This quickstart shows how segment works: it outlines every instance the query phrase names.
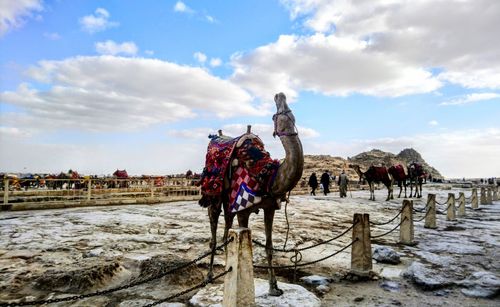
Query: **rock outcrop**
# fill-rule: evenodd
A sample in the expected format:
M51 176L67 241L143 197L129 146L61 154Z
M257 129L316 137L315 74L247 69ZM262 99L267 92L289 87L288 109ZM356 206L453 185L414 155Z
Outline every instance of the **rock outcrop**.
M308 178L312 172L316 172L318 179L325 170L328 170L332 176L338 176L344 169L351 180L358 180L358 176L355 171L348 167L349 164L359 164L365 171L369 166L374 165L378 166L383 165L388 166L399 164L406 166L413 161L421 162L427 172L431 174L434 179L443 178L443 176L433 167L428 164L417 151L411 148L403 149L398 155L391 153L376 149L366 152L361 153L355 156L346 159L339 157L334 157L327 155L304 155L304 168L302 184L306 183Z

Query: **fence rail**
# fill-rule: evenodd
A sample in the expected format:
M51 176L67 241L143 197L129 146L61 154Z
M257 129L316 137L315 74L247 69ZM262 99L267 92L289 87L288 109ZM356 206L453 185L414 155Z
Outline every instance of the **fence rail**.
M72 207L128 204L145 204L174 201L191 200L199 199L200 191L195 180L187 178L134 178L126 179L104 178L64 179L20 179L4 178L0 194L3 199L2 210L46 209Z

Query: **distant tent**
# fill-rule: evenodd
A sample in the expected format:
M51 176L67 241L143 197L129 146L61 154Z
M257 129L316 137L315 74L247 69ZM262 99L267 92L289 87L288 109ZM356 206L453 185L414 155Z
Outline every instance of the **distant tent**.
M117 169L113 174L113 176L121 179L124 179L129 177L127 172L124 168L124 170L119 170Z

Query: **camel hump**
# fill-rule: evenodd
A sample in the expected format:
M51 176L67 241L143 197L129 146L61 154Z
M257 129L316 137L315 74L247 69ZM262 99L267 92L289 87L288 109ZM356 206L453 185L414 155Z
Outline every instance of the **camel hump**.
M263 143L261 139L256 135L252 133L246 133L241 136L240 136L238 141L236 144L236 148L238 148L242 146L245 141L250 140L250 141L259 143L263 145Z

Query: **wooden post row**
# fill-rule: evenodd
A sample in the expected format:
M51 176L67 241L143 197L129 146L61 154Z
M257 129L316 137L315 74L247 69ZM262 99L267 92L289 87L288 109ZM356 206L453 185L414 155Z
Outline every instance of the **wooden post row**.
M477 188L473 188L472 191L472 196L471 205L473 209L477 209L478 207L478 199Z
M487 189L486 200L488 204L492 204L493 200L492 193L492 187L488 187Z
M226 270L233 269L225 275L224 286L223 307L251 306L255 306L255 293L253 273L253 254L251 242L251 231L247 228L229 229L229 239L233 237L233 240L227 247Z
M370 231L369 214L362 214L356 213L353 217L353 224L354 224L352 236L353 243L351 249L351 273L361 276L367 276L372 269L372 261L371 240Z
M436 223L436 206L435 199L436 195L434 194L428 194L428 198L426 208L426 216L425 221L424 228L436 229L437 228Z
M401 215L400 236L400 243L407 245L414 245L414 235L413 212L413 201L409 200L403 200L403 207Z
M480 203L481 205L485 205L487 204L485 188L483 187L481 187L480 194Z
M459 192L459 196L458 201L459 202L457 216L460 217L465 217L466 214L465 209L465 195L463 192Z
M455 197L454 193L449 193L448 195L448 199L446 204L447 206L447 220L451 221L452 220L456 220L456 212L455 201Z
M3 204L6 205L9 203L9 180L8 178L4 178L4 193Z

